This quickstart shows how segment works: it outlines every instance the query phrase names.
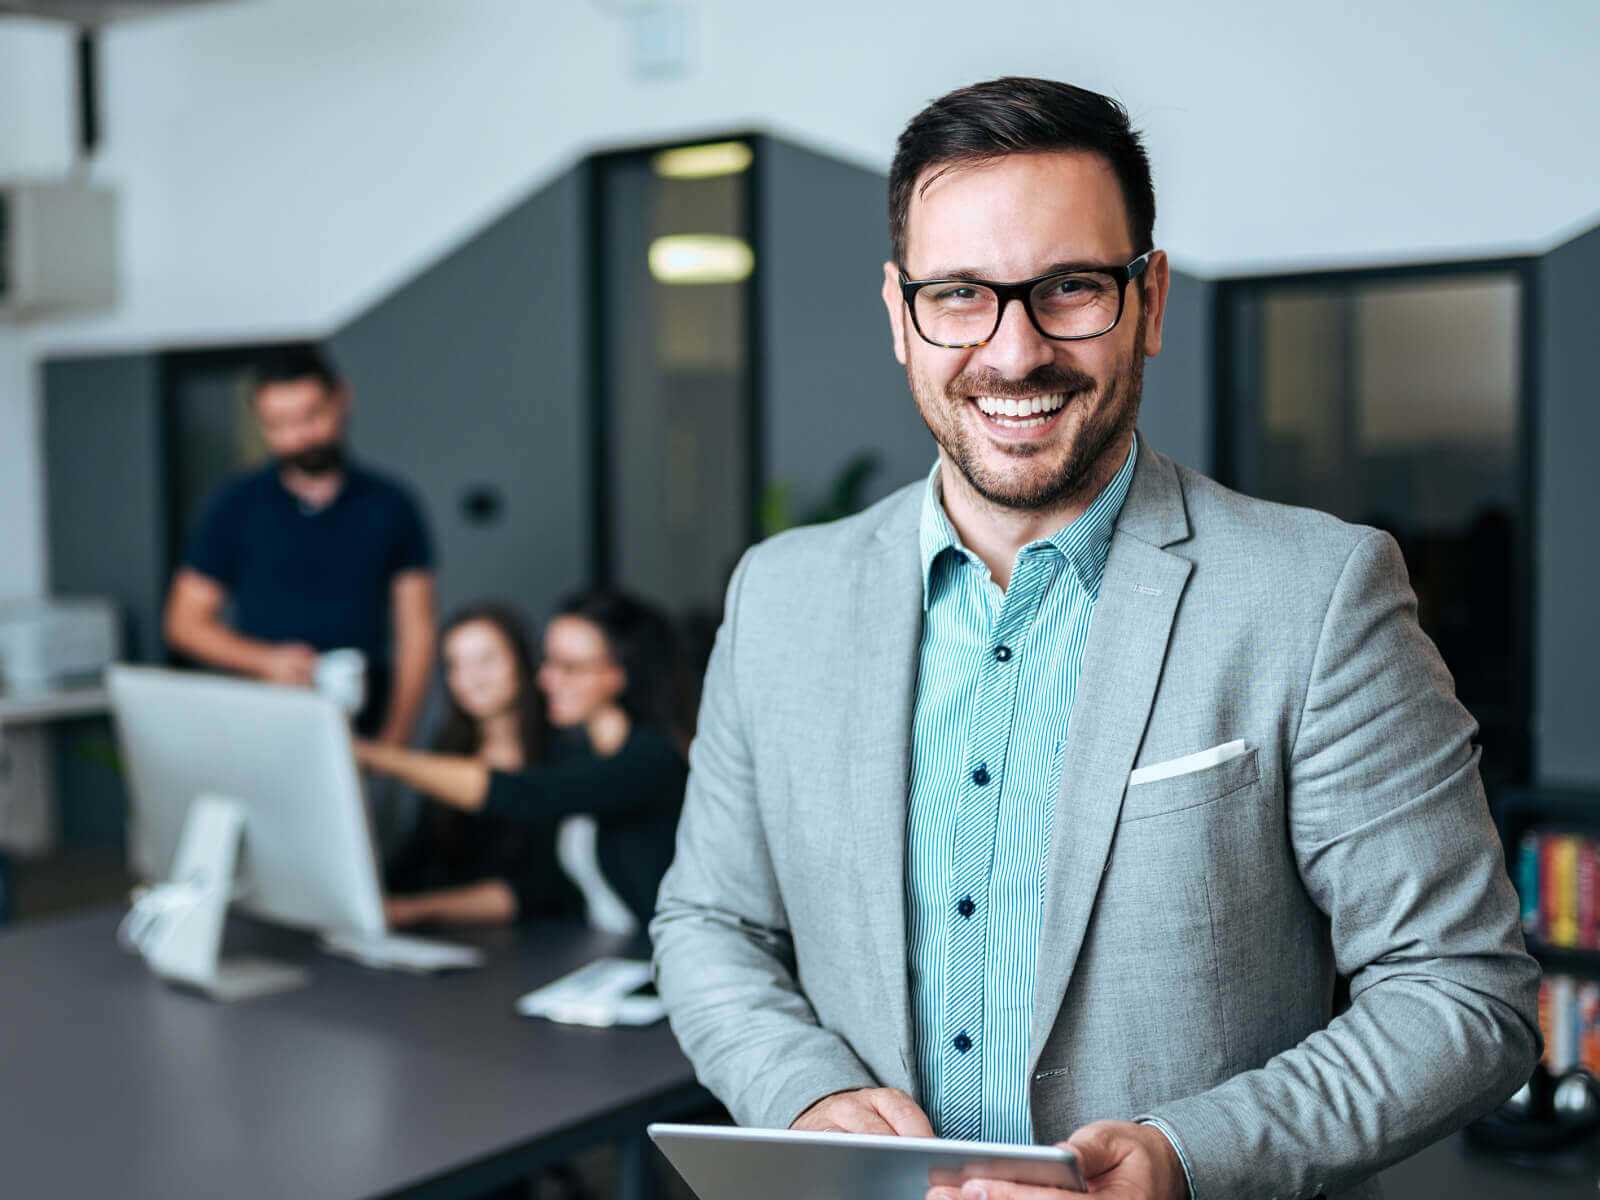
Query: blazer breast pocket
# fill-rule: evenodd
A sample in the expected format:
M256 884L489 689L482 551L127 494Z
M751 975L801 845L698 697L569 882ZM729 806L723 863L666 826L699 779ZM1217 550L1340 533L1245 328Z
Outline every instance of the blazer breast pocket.
M1259 777L1258 750L1252 747L1243 753L1215 765L1147 782L1128 784L1119 821L1124 824L1210 804L1256 783Z

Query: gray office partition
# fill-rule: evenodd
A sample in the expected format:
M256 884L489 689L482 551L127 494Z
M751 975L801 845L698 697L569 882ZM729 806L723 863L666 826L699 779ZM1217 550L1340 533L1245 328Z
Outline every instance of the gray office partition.
M775 138L764 138L758 187L761 221L760 365L764 403L762 440L767 484L787 488L793 511L802 513L823 501L843 470L862 454L873 454L879 463L862 496L873 500L928 471L936 448L916 411L903 370L896 360L881 294L882 265L889 256L885 176Z
M438 552L440 605L444 611L484 597L509 601L535 621L542 621L562 596L589 580L592 525L590 454L585 365L588 285L582 167L559 177L336 333L328 345L356 391L351 441L357 455L408 483L424 505Z
M53 594L108 597L120 611L124 657L149 660L162 657L160 624L169 554L167 458L159 355L144 353L47 360L42 366L42 415L49 573ZM105 718L82 718L53 724L54 770L60 836L70 844L114 847L121 844L127 796L114 765L111 727Z
M1146 363L1139 426L1154 447L1173 460L1209 475L1214 471L1214 318L1215 284L1174 270L1163 322L1163 342L1160 354Z
M1536 669L1534 722L1538 779L1543 783L1600 786L1600 638L1596 631L1595 598L1600 592L1600 554L1595 526L1600 503L1595 460L1600 441L1600 328L1600 229L1595 229L1547 254L1538 266L1538 409L1534 434L1537 536L1534 568Z
M166 584L167 554L165 442L158 355L145 353L47 360L43 365L42 412L49 576L54 594L110 597L122 615L125 654L133 658L149 658L160 654L160 615Z

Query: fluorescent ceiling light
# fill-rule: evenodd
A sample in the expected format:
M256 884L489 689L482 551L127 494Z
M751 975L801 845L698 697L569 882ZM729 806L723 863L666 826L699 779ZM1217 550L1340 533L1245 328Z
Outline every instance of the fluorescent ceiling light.
M676 148L658 152L653 159L653 167L656 174L664 178L693 179L739 173L748 169L754 157L746 142L728 141Z
M754 253L744 240L733 236L712 234L683 234L658 237L649 245L648 260L651 273L659 282L674 284L738 283L750 277L754 265Z

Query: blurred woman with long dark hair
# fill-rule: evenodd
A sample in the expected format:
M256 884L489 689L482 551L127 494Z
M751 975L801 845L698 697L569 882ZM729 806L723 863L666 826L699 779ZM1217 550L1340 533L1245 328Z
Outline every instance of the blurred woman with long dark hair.
M531 673L531 658L501 631L510 663L473 674L472 645L460 645L468 624L458 617L444 637L453 710L436 754L359 742L356 756L366 768L396 777L450 810L483 822L518 859L517 879L491 878L392 897L387 908L391 924L499 921L563 911L582 912L595 927L623 933L642 927L653 909L656 889L670 859L687 770L690 699L673 629L655 609L619 592L597 589L569 599L546 627L541 665ZM514 693L506 676L523 681ZM478 861L493 853L479 844Z

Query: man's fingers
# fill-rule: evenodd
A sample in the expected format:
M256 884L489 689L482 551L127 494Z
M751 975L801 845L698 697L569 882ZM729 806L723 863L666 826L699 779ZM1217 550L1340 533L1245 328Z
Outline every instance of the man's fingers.
M1095 1122L1076 1131L1064 1144L1076 1154L1085 1180L1093 1179L1115 1168L1127 1155L1131 1148L1124 1138L1120 1137L1114 1124L1109 1122Z
M827 1113L828 1118L839 1126L842 1132L884 1135L894 1135L895 1131L885 1117L864 1093L851 1093L840 1097Z
M953 1200L957 1197L961 1200L1063 1200L1067 1197L1084 1194L1060 1189L993 1180L967 1180L958 1192L950 1192L945 1189L938 1189L928 1194L927 1200Z
M895 1136L895 1129L875 1110L864 1108L857 1113L851 1113L851 1119L844 1132L885 1136Z
M868 1094L877 1110L891 1126L894 1133L901 1136L932 1138L934 1134L929 1118L909 1095L897 1089L881 1089Z
M887 1136L934 1136L927 1117L911 1097L899 1089L871 1088L837 1093L817 1102L794 1122L793 1128L803 1130L871 1134Z

